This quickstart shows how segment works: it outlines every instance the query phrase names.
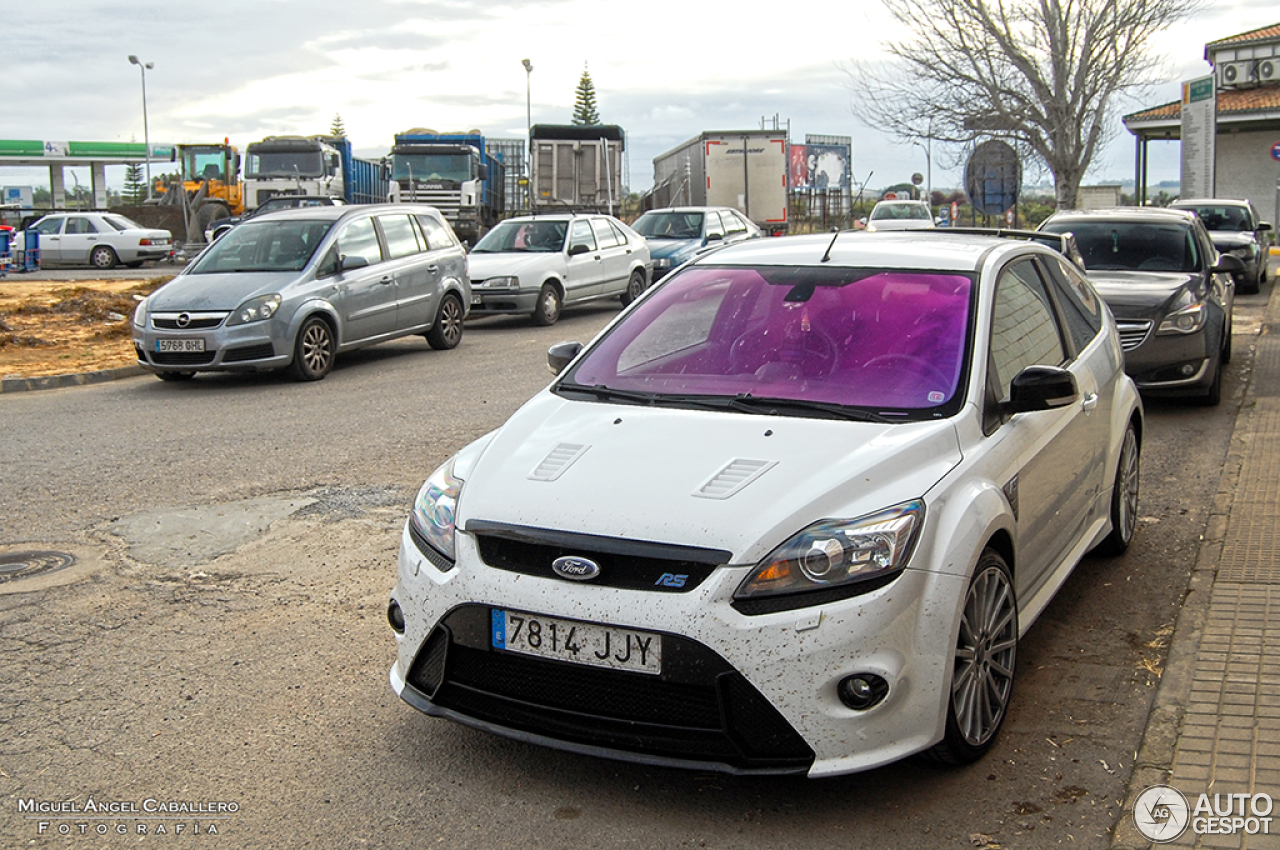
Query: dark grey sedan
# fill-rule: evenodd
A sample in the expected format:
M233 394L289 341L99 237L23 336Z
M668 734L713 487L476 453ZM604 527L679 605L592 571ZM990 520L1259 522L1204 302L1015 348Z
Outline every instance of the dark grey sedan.
M411 334L423 334L434 349L452 349L460 342L471 296L465 251L437 209L422 204L313 207L253 217L210 245L183 272L140 303L133 318L133 337L139 365L166 380L188 379L198 371L226 371L289 368L295 379L317 381L329 373L337 353Z
M1230 360L1234 283L1231 276L1244 270L1239 258L1219 255L1199 218L1186 211L1150 208L1121 208L1104 210L1063 212L1052 215L1041 227L1045 232L1073 233L1090 281L1115 315L1125 355L1126 370L1144 394L1192 397L1212 406L1221 401L1223 366Z

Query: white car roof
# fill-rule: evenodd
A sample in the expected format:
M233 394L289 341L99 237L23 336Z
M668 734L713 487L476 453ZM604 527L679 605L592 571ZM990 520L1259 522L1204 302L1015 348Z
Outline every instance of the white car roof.
M715 265L841 266L847 267L972 272L977 271L987 255L994 252L1008 253L1027 248L1050 251L1029 241L960 233L952 234L943 229L934 231L897 231L883 232L843 231L838 234L823 234L745 241L709 253L698 264Z

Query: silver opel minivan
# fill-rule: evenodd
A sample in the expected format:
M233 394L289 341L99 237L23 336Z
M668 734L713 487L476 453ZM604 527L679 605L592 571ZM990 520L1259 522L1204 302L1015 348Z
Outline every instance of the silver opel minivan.
M204 250L183 272L139 303L133 318L133 337L139 365L167 381L189 379L197 372L288 368L297 380L312 381L326 377L338 353L407 335L422 334L434 350L452 349L459 344L471 299L466 252L441 214L433 207L412 203L304 208L273 213L245 221Z

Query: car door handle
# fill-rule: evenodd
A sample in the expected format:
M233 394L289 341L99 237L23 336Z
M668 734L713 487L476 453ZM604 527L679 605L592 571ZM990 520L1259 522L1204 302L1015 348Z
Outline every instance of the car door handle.
M428 271L433 274L438 272L439 268L437 264L432 264L427 267Z
M1082 400L1082 408L1085 412L1089 412L1096 408L1099 400L1099 397L1097 393L1089 393L1084 396Z
M394 277L390 275L386 275L379 279L379 284L390 284L394 282Z

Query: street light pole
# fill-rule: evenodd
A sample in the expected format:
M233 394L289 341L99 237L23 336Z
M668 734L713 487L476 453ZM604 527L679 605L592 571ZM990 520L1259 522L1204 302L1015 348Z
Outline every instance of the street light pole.
M526 124L527 134L526 138L527 150L527 165L525 174L526 180L526 193L527 209L532 210L532 193L533 189L531 172L533 156L531 134L531 74L533 67L530 60L526 58L521 61L526 73Z
M153 191L150 164L149 124L148 126L145 74L146 70L154 68L154 62L143 63L136 55L129 55L128 59L130 63L139 67L141 73L144 126L144 136L147 188L147 199L151 200Z

